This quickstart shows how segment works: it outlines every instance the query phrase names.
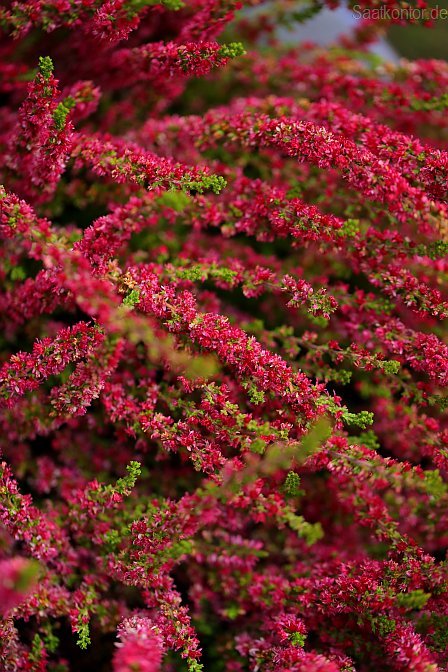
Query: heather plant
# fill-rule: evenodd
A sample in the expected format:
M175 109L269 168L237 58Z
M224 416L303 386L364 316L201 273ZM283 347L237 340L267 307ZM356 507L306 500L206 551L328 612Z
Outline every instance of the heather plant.
M327 50L308 44L290 47L277 43L274 28L304 20L321 10L323 2L200 0L6 0L0 9L0 321L0 669L8 672L435 672L448 670L448 468L446 294L448 236L447 63L436 61L384 63L365 48L385 28L385 21L362 21L354 34ZM377 7L375 0L364 0L361 9Z

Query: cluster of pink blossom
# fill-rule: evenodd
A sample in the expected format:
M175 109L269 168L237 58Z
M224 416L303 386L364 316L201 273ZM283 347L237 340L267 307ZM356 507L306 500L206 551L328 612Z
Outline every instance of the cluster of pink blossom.
M5 672L76 672L81 669L139 672L448 672L448 425L447 421L448 347L446 342L448 250L447 64L436 61L378 63L365 49L385 23L364 22L351 38L325 50L307 43L291 49L274 41L274 24L302 21L335 1L246 0L5 0L0 11L0 669ZM377 0L362 0L360 8L379 7Z

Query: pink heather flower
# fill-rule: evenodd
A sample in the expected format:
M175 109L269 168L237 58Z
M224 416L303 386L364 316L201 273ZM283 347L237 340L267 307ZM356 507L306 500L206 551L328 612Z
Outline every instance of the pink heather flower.
M2 616L6 616L8 612L26 599L28 594L32 591L36 583L37 564L22 557L16 557L0 561L0 612Z
M114 672L159 672L161 667L162 655L162 644L161 639L149 618L137 616L133 616L123 621L118 628L118 635L120 639L113 660L113 668Z

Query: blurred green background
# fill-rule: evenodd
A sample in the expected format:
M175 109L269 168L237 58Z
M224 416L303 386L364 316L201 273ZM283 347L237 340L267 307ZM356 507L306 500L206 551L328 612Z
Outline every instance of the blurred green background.
M432 28L428 29L424 27L412 26L394 26L388 32L388 40L390 43L400 55L410 59L428 58L432 58L448 60L448 18L443 20L437 20ZM448 0L432 0L427 3L429 7L438 7L441 9L448 9Z

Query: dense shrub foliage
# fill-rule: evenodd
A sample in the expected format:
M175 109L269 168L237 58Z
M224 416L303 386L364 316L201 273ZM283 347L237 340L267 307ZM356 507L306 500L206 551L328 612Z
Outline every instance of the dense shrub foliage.
M283 47L273 41L273 27L315 14L321 3L200 0L5 0L0 9L0 154L0 326L0 605L1 671L219 672L435 672L448 669L448 508L447 351L443 329L448 239L447 64L434 61L383 64L364 50L383 26L367 21L338 48ZM243 5L261 5L256 15L239 11Z

